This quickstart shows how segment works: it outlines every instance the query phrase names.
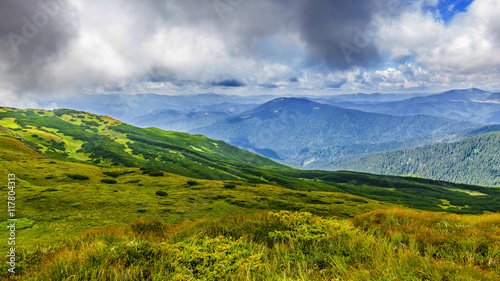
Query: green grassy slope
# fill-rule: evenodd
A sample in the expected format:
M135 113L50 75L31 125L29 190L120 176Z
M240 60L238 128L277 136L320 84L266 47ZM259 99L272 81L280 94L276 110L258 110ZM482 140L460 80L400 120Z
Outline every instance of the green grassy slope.
M380 174L403 175L415 175L427 178L472 184L478 184L492 186L500 186L500 131L483 134L460 141L451 143L445 143L428 145L412 149L380 153L365 156L356 158L341 160L332 164L331 168L365 172Z
M459 185L436 181L423 181L419 179L381 176L346 172L304 171L293 169L219 141L212 140L198 135L194 136L183 133L167 132L156 129L142 129L127 125L110 118L67 110L44 111L34 110L18 110L5 108L0 110L0 124L4 129L0 132L7 137L18 137L17 141L38 150L37 156L97 165L104 167L147 167L146 172L159 170L179 175L209 180L237 180L255 184L265 184L305 191L320 191L349 193L377 200L428 210L441 210L472 213L486 211L500 210L499 189L475 186ZM472 190L481 196L471 195Z
M152 128L143 129L127 125L108 117L94 115L83 112L62 109L52 111L30 110L19 110L8 108L0 108L0 125L10 130L0 132L7 135L23 138L24 142L35 148L49 157L57 159L79 161L107 166L147 167L159 169L183 175L201 178L226 179L239 179L243 168L259 167L282 168L286 167L263 157L237 148L220 141L212 140L199 135L195 136L184 133L167 132Z
M78 236L89 229L124 225L138 219L153 218L160 218L165 222L173 225L209 217L216 218L234 214L245 214L260 213L272 210L301 210L324 216L351 217L371 210L387 208L393 205L338 192L312 191L297 191L275 186L244 181L220 181L196 179L163 172L156 174L138 168L118 167L103 167L89 164L48 159L16 139L0 136L0 156L8 155L0 159L0 174L5 175L14 173L16 177L16 216L19 220L17 239L18 245L38 244L50 246L69 237ZM0 227L7 223L7 211L0 214ZM0 191L6 194L8 190L5 184ZM2 242L0 250L5 250L8 245Z

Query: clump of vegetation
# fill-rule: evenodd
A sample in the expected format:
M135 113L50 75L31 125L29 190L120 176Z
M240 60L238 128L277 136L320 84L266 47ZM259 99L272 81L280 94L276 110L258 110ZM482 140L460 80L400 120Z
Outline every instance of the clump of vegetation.
M141 168L142 172L142 174L149 174L151 176L162 176L164 175L163 172L155 169L143 168Z
M68 174L67 176L72 179L81 180L89 180L89 177L85 175L75 174Z
M160 171L151 171L149 174L149 176L157 177L160 176L164 176L164 173Z
M227 183L223 185L223 188L229 189L233 189L237 186L235 184L231 183Z
M124 174L123 173L115 171L107 171L103 172L103 174L111 177L115 177L115 178L120 176Z
M154 193L158 196L162 196L163 197L168 196L168 193L164 191L156 191L156 193Z
M139 183L140 181L140 179L134 179L130 180L128 180L124 183Z
M190 187L191 186L199 185L200 184L196 181L192 180L188 180L187 183Z
M112 179L101 179L102 184L103 183L110 184L116 184L117 182L116 180Z

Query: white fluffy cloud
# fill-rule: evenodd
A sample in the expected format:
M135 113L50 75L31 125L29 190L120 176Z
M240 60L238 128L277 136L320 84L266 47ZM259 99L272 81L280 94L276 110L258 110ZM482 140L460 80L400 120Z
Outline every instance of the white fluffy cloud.
M59 94L90 92L108 92L120 88L129 93L151 92L172 93L205 91L249 93L284 90L289 92L364 91L430 90L460 87L500 88L500 83L497 78L500 74L500 46L500 3L495 0L476 0L463 12L457 14L447 23L424 7L439 5L439 0L420 0L401 5L402 9L387 16L387 3L383 1L356 0L345 4L337 2L319 4L304 0L284 1L280 0L230 1L172 0L133 2L118 0L101 1L59 0L64 12L50 19L50 24L40 30L40 36L21 46L22 56L9 56L5 49L10 48L6 33L0 29L0 92L3 97L12 96L11 101L22 102L21 95L30 93ZM30 17L41 8L26 1L7 0L1 4L15 10L12 17L0 20L5 31L20 30L23 15ZM358 28L364 28L368 22L376 22L378 31L369 35L369 44L352 54L353 62L347 64L338 43L355 43ZM228 87L226 81L245 87Z
M396 20L384 22L379 34L378 43L381 50L390 54L393 59L404 59L409 56L411 61L420 64L433 73L433 77L440 77L443 86L476 86L480 85L494 87L498 87L497 77L500 73L500 57L494 54L500 53L500 2L493 0L477 0L468 7L467 11L455 15L453 19L447 23L435 17L430 12L426 12L421 8L405 12Z

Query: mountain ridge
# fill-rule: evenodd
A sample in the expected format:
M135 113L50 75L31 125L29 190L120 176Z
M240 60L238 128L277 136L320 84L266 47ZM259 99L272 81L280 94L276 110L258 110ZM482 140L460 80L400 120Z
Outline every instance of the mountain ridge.
M393 116L377 113L370 113L319 103L305 99L295 98L279 98L268 102L252 110L218 121L211 125L190 131L192 133L199 133L216 139L220 139L237 146L254 151L265 149L280 157L275 159L284 159L284 162L298 167L306 154L320 148L350 145L370 145L389 142L399 142L403 143L412 139L437 134L445 134L468 128L475 127L470 123L429 116L421 115L407 117ZM315 155L311 153L311 158ZM325 158L329 156L321 156Z

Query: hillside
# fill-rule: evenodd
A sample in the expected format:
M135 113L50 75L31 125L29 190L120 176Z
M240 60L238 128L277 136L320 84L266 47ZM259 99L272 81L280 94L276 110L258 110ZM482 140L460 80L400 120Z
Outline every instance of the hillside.
M195 178L209 180L234 180L278 186L296 190L313 191L343 192L390 203L395 203L415 208L430 210L444 210L442 200L448 200L453 207L446 211L473 213L495 210L500 207L500 202L493 201L500 193L495 189L408 178L391 177L345 172L303 171L287 167L260 156L237 148L220 141L215 141L199 135L194 136L184 133L168 132L157 129L143 129L131 126L106 117L68 110L41 111L37 110L18 110L4 107L0 113L0 124L3 128L2 132L10 142L14 140L35 149L37 158L47 158L97 165L103 167L130 167L141 168L144 174L164 172ZM470 196L461 190L485 193L487 197L479 197Z
M402 175L415 175L423 177L447 181L494 186L500 186L500 131L496 131L472 137L458 142L433 144L416 148L375 154L333 162L330 167L333 170L337 169L357 171L381 174Z
M107 166L146 167L194 177L218 179L239 179L243 168L260 167L283 168L287 167L265 158L229 145L221 141L211 140L202 136L195 136L184 133L168 132L153 128L143 129L128 125L108 117L89 114L84 112L63 109L51 111L31 110L17 110L9 108L0 108L0 124L4 129L0 134L21 138L25 142L50 158L65 160L79 161Z
M154 280L159 278L194 280L211 277L224 280L248 280L249 276L257 280L278 280L283 276L316 280L341 277L346 280L363 280L376 277L384 280L396 276L418 279L452 279L465 276L470 279L498 280L500 269L497 253L500 221L497 213L470 216L416 211L339 192L296 191L275 186L238 181L220 181L193 179L169 173L154 176L136 168L103 167L94 165L47 159L17 139L0 136L0 152L11 157L0 159L1 174L15 173L17 206L16 239L17 268L12 280L128 280ZM345 187L373 189L383 177L350 173L329 173L331 178L316 179L334 181ZM381 197L387 196L396 189L417 191L414 187L402 185L404 178L386 177L386 184L392 184ZM420 182L422 190L441 192L436 184L448 184L419 179L407 179L414 183ZM460 209L443 199L442 210L456 212ZM498 209L490 195L482 195L483 204ZM2 262L0 276L8 277L8 263ZM1 244L0 249L7 253L6 244ZM451 195L456 186L449 184ZM465 198L472 196L462 192ZM5 221L5 212L0 218ZM461 258L465 252L467 259Z
M369 113L316 103L305 99L289 98L280 98L269 102L255 109L230 118L219 121L209 126L194 130L190 132L202 134L215 139L220 139L237 146L298 167L304 167L314 162L335 159L400 148L411 147L427 143L432 143L438 136L455 132L459 130L473 127L473 124L434 117L421 115L406 117Z

